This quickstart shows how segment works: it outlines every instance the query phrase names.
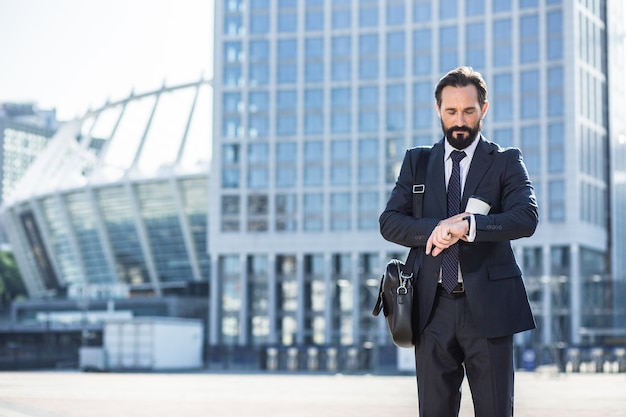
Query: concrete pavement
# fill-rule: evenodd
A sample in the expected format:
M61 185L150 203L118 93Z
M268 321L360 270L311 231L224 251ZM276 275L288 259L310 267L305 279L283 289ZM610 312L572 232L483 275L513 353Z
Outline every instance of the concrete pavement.
M7 417L214 417L346 417L417 416L416 384L413 376L273 374L258 373L248 374L199 372L193 373L84 373L77 371L0 372L0 417ZM626 374L562 374L539 372L517 372L516 377L516 417L602 417L626 416ZM474 416L468 387L464 386L461 417Z

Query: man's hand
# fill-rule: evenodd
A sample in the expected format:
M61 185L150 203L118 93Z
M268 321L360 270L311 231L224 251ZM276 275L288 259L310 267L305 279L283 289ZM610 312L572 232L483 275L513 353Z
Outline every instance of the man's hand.
M437 256L445 249L461 240L465 240L466 236L469 232L469 223L462 218L468 215L471 213L462 213L441 221L433 230L426 244L426 255L432 254L432 256Z

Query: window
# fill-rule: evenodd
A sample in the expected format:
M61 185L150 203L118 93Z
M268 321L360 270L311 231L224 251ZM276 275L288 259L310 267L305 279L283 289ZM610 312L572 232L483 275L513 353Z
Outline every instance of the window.
M562 10L547 12L547 58L550 60L554 60L561 59L563 54L563 41Z
M387 34L386 40L387 46L387 51L386 68L387 78L402 77L405 73L405 37L404 32L392 32Z
M530 119L539 117L540 107L539 80L539 74L538 70L530 70L528 71L522 71L520 83L521 93L521 101L520 106L522 119Z
M305 162L323 162L323 141L306 141L304 147L304 158Z
M297 28L297 13L293 10L284 11L280 9L279 10L277 26L278 32L295 32Z
M494 36L493 43L493 66L498 67L510 66L512 63L512 24L511 19L508 18L504 19L493 20L493 32Z
M308 60L308 58L315 58L319 59L323 58L323 51L324 53L323 44L323 38L308 38L305 42L305 56Z
M520 62L523 63L537 62L539 58L539 20L538 15L535 14L531 15L525 15L520 18L520 38L521 42L520 47Z
M224 144L222 150L222 165L226 165L237 164L240 162L240 154L239 156L240 144Z
M563 114L564 101L563 80L563 69L560 67L553 67L548 69L548 116L562 116Z
M276 204L276 222L275 229L278 231L295 231L297 228L297 209L296 196L293 194L276 194L275 198Z
M564 127L562 123L555 123L548 126L548 168L550 173L560 173L564 172L565 164L565 148Z
M269 132L269 120L267 115L249 115L249 128L250 136L254 138L259 137L267 137Z
M351 54L350 41L350 36L337 36L332 38L331 43L332 66L331 67L331 77L333 81L345 81L350 79L351 73L350 58Z
M304 116L304 130L305 134L310 135L317 135L323 133L324 123L323 113L306 113Z
M456 26L448 26L446 27L441 27L439 31L440 40L439 63L439 68L440 72L444 73L456 67L457 67L457 47L458 49L457 34L458 31Z
M304 101L305 110L309 111L314 110L322 110L324 102L323 97L323 89L309 89L305 90Z
M375 139L364 139L359 141L359 184L375 184L379 182L378 165L378 141Z
M250 18L250 34L263 34L269 32L269 14L265 13L251 13Z
M359 75L360 79L376 79L378 76L378 36L375 34L368 34L359 36Z
M253 232L260 232L268 230L268 223L267 219L268 213L268 196L264 194L257 195L252 195L248 196L248 231Z
M565 220L565 184L563 180L551 180L548 185L548 211L549 220L553 222L561 222Z
M319 31L323 30L324 16L322 11L311 11L306 11L305 18L305 27L307 31Z
M306 141L304 145L304 167L303 180L305 186L322 186L324 178L323 161L323 141Z
M374 6L363 6L359 8L359 27L373 27L377 26L378 22L378 8L375 4Z
M251 91L249 94L249 110L251 113L262 112L267 112L269 109L269 96L268 92L264 91Z
M521 131L521 146L523 153L524 161L528 171L531 176L535 176L540 173L541 163L540 136L540 130L538 126L524 126Z
M374 86L359 87L359 132L374 132L378 131L378 87Z
M278 142L276 145L276 161L279 163L294 163L296 159L296 155L297 149L295 142Z
M431 0L415 0L413 6L413 21L418 23L423 22L427 22L431 21Z
M466 2L466 15L469 16L480 16L484 15L485 11L485 5L484 0L472 0Z
M520 0L520 9L538 7L538 0Z
M457 13L458 7L457 0L439 0L439 18L443 20L448 19L457 18Z
M494 129L493 138L494 141L499 144L503 147L511 147L515 146L513 129L509 128L501 128L497 129Z
M351 197L350 193L331 193L331 202L330 206L331 216L330 215L331 223L331 230L349 230L351 227Z
M484 23L471 23L466 26L466 63L476 69L481 69L485 67L485 27ZM474 1L469 3L474 4Z
M420 29L413 32L413 71L414 75L423 75L430 74L432 65L431 50L431 29Z
M241 100L241 93L224 93L223 98L223 107L224 113L238 113Z
M513 79L512 74L508 73L494 75L493 90L493 112L495 121L501 121L512 120L513 114L513 91L512 93Z
M379 211L378 204L378 194L375 192L360 192L358 195L358 226L359 230L377 230L379 225L378 220Z
M351 148L349 140L336 140L331 143L331 157L333 161L350 161L351 155Z
M413 100L414 104L413 125L413 129L429 129L434 119L433 111L434 112L433 105L434 99L432 96L432 87L430 82L418 82L413 85Z
M511 11L512 7L511 5L512 1L513 0L493 0L493 11L496 12Z
M387 25L391 26L394 25L400 25L404 24L406 14L403 2L402 3L387 4L387 14L386 12L387 20Z
M305 194L303 197L303 227L305 231L321 231L323 228L323 194L319 193L313 194Z
M345 29L350 28L351 22L351 13L349 8L344 8L340 9L333 9L332 14L332 25L333 29Z

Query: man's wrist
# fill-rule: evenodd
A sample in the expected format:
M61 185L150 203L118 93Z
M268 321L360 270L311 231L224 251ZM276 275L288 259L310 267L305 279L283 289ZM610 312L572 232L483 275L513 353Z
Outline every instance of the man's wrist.
M470 216L466 216L462 218L462 220L467 221L467 230L466 235L469 235L471 230L472 217Z

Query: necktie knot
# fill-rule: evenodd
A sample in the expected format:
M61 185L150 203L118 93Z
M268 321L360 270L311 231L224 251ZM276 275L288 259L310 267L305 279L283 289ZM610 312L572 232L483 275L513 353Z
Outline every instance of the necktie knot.
M466 153L463 151L454 150L451 154L451 159L452 157L453 162L458 163L466 156Z

